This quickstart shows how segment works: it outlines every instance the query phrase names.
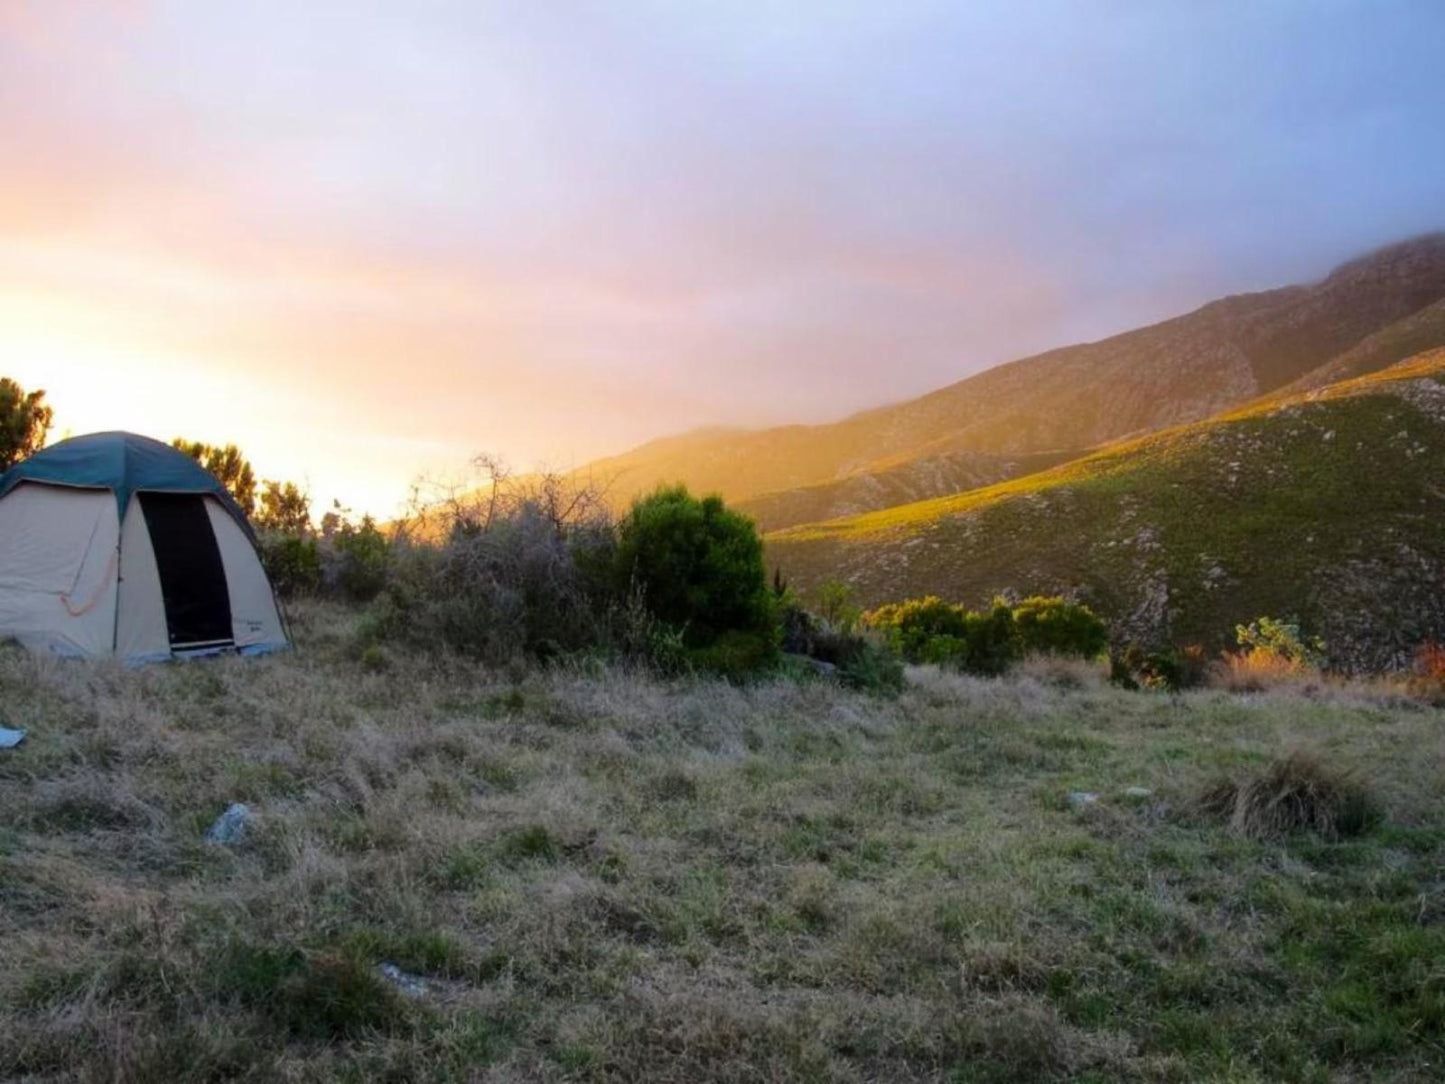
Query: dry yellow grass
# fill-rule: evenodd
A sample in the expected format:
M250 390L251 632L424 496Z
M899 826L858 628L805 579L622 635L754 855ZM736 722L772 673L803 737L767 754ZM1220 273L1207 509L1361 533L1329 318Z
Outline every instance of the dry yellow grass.
M343 610L315 606L298 613L295 655L127 671L0 650L0 713L31 736L0 759L0 1079L41 1081L364 1080L1095 1080L1436 1079L1445 1024L1445 907L1438 876L1445 853L1445 713L1366 687L1151 695L1109 689L1094 668L1034 662L1002 682L917 669L901 699L877 700L821 684L666 683L619 670L487 671L445 658L389 652L362 667ZM1332 765L1367 765L1386 822L1351 840L1330 843L1308 833L1252 841L1193 811L1195 796L1221 772L1238 778L1306 740ZM256 811L255 832L235 848L204 844L203 830L233 800ZM400 992L379 970L387 962L423 979L421 997ZM1065 797L1079 790L1099 798L1076 809Z

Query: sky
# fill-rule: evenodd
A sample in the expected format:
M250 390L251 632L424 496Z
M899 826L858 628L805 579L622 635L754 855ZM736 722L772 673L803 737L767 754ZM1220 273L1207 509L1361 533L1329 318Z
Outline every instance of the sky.
M0 374L48 391L59 436L110 428L239 444L263 476L299 480L318 502L391 515L416 477L457 478L475 453L498 453L518 469L565 468L694 426L819 422L922 393L1013 357L1162 319L1222 295L1317 278L1345 257L1445 225L1445 4L1432 0L830 2L366 0L0 0Z

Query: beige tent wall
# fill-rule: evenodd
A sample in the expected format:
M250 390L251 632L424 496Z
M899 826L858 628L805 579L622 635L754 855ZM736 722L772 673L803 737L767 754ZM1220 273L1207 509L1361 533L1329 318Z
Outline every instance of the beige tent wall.
M139 500L133 498L130 502L121 533L119 608L115 639L116 655L128 662L158 661L170 657L170 645L160 582L149 532Z
M25 482L0 500L0 638L13 637L30 649L93 657L114 654L129 664L171 658L164 602L151 538L140 500L133 499L120 524L113 492ZM226 574L235 645L240 651L257 652L286 648L288 642L269 581L249 537L218 500L207 497L205 505Z
M288 646L272 590L253 544L236 521L217 500L207 497L206 506L212 529L220 550L227 580L235 644L238 649L275 649Z
M118 528L116 502L111 492L25 482L0 500L0 636L13 637L32 650L46 649L69 655L108 654L112 647L117 599L117 556Z

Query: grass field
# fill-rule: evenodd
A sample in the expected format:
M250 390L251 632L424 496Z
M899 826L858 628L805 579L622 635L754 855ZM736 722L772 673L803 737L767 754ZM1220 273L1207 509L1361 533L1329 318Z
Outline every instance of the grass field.
M348 611L317 606L300 612L294 655L126 670L0 651L0 721L31 730L25 744L0 757L0 1079L117 1081L284 1080L1440 1080L1445 1067L1445 715L1383 688L1297 685L1247 697L1215 690L1173 696L1112 690L1090 669L1039 664L1000 682L915 671L902 698L880 701L822 684L665 683L621 671L484 672L451 660L394 653L355 662ZM1243 780L1295 749L1359 773L1383 816L1359 836L1249 839L1199 805L1220 778ZM238 846L204 844L203 831L234 800L249 803L258 821ZM421 980L406 992L381 973L386 963Z

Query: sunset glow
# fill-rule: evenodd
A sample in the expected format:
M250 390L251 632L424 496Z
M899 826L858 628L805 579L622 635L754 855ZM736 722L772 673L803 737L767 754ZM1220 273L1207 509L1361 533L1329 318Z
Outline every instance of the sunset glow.
M416 476L453 474L484 449L521 466L567 466L698 425L821 421L928 390L1026 352L1113 332L1225 293L1307 278L1361 248L1436 225L1445 199L1439 11L1426 5L1033 5L715 5L241 4L0 0L0 368L54 404L57 436L110 428L241 444L262 475L306 482L316 500L390 515Z

